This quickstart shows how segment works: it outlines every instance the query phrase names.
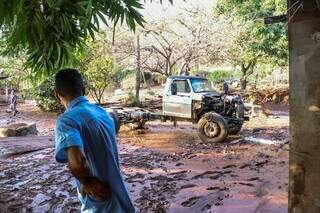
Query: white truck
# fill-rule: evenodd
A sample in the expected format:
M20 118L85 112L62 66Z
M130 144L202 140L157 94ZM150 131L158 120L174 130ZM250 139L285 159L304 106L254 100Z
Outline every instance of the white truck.
M131 123L136 125L137 128L141 128L148 121L160 119L163 121L188 121L198 125L198 135L202 141L210 143L217 143L224 142L228 135L232 134L236 134L240 131L245 120L249 120L249 118L245 116L245 110L243 100L239 95L233 96L226 94L218 94L206 78L194 76L170 76L167 80L164 90L162 105L162 113L153 113L137 108L126 109L120 108L113 108L111 114L117 122L116 123L117 127L120 128L121 124Z

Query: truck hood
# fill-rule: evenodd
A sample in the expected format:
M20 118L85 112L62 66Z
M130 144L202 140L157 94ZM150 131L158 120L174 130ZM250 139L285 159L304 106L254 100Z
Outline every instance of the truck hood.
M220 94L216 92L203 92L199 93L194 93L193 96L193 100L197 100L201 101L203 96L212 97L221 97L221 94Z

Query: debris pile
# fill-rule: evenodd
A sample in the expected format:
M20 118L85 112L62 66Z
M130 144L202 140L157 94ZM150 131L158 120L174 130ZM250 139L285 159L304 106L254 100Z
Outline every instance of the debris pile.
M161 110L162 108L162 96L158 95L158 97L155 97L151 99L146 98L142 103L143 107L143 108L147 109L151 111Z
M280 104L289 105L289 88L287 87L283 88L278 88L270 90L270 89L265 88L263 89L251 90L247 92L243 95L245 99L256 104L263 104L267 103Z

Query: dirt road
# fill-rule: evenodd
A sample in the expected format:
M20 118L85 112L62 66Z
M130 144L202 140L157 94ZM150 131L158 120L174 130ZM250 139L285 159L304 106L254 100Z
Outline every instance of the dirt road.
M287 205L288 169L288 145L282 143L271 145L262 144L254 141L256 139L264 139L269 141L282 142L288 138L288 116L286 112L282 115L263 118L255 118L246 124L240 135L229 139L227 143L214 145L204 144L197 137L195 128L191 125L186 123L179 123L175 129L171 123L161 123L153 122L148 125L148 129L137 131L122 130L118 139L122 170L132 198L138 212L204 212L239 213L266 212L279 213L286 212ZM53 132L54 116L48 114L43 121L37 114L30 114L22 109L21 114L26 119L37 119L40 124L41 134L50 136L25 139L31 143L36 140L42 145L41 149L31 152L23 152L0 159L0 212L79 212L79 208L74 181L64 165L55 163L54 158L53 140L49 138ZM22 143L17 140L13 139L0 145L0 154L11 148L8 144L12 143L13 151ZM4 113L0 115L0 119L5 117Z

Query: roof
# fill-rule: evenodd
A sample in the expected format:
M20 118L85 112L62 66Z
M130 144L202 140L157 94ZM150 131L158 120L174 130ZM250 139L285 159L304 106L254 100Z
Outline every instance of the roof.
M181 79L185 80L188 79L206 79L208 78L197 76L184 76L180 75L182 76L170 76L167 78L174 79Z

